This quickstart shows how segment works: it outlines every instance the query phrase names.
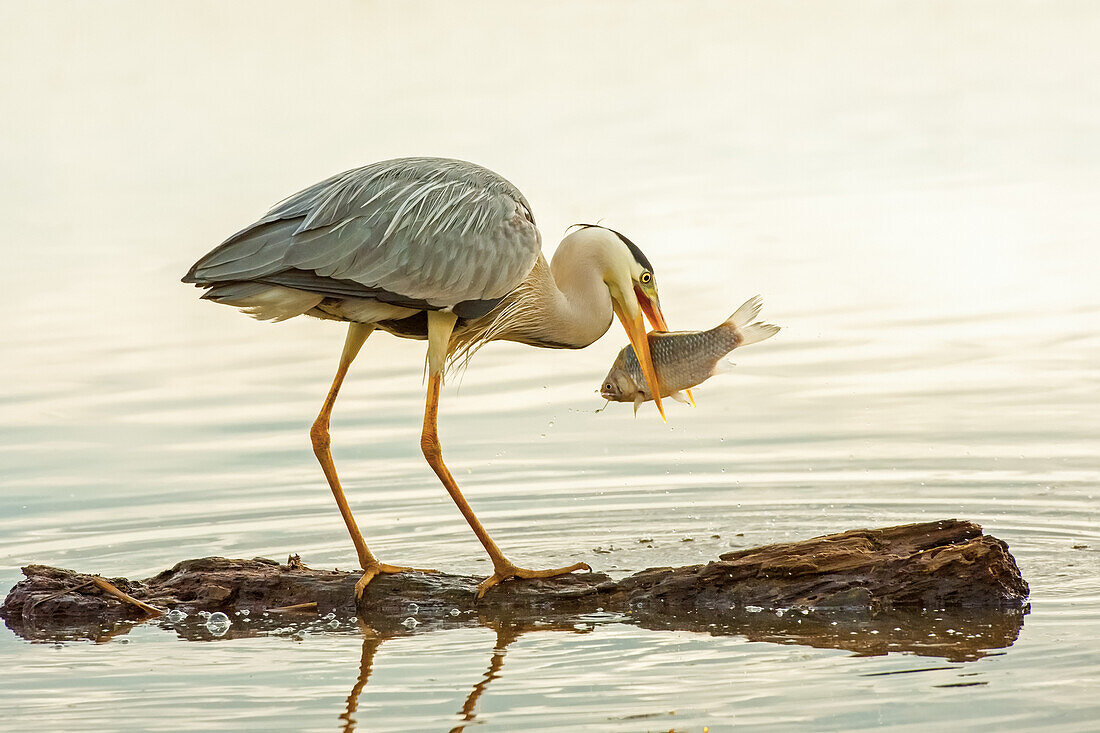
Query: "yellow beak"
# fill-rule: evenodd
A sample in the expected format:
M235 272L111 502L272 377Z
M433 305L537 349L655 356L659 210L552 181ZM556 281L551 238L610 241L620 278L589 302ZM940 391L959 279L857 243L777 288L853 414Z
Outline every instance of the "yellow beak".
M634 291L640 305L654 331L668 331L667 325L660 307L659 300L655 297L651 300L647 294L635 283Z
M650 351L648 338L641 312L632 318L626 314L617 301L613 301L614 310L626 332L636 355L648 387L663 421L667 423L661 400L661 393Z
M634 289L640 305L646 317L652 326L653 330L665 332L669 330L660 307L659 301L656 296L651 300L645 292L639 287L635 285ZM693 395L690 389L686 389L685 392L693 408L696 404Z

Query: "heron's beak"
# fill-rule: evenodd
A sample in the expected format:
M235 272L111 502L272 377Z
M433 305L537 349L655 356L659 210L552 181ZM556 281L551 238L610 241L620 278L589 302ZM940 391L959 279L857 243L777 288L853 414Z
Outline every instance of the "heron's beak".
M641 311L634 317L630 317L620 305L617 300L613 300L614 310L626 332L636 355L647 384L663 421L667 422L661 401L660 389L650 351L649 344ZM660 314L659 309L655 313Z
M634 285L634 291L640 305L646 317L655 331L669 331L660 306L655 290L652 298L637 285Z
M669 331L668 327L660 307L659 300L654 289L652 298L635 283L634 290L639 303L654 331L661 331L665 332ZM694 398L690 389L685 390L688 399L693 407L696 406Z

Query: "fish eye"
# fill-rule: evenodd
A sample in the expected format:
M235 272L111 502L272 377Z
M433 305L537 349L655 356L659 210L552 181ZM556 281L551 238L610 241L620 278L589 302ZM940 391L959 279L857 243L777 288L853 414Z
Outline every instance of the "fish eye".
M640 279L641 284L650 284L652 281L652 273L646 271L641 274Z
M613 385L609 382L604 385L604 390L608 392L613 391Z

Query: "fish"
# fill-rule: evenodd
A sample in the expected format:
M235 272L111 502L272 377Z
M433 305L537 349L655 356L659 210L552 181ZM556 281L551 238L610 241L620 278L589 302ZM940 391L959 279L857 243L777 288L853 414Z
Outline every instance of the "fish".
M668 397L687 403L689 398L682 393L725 369L721 359L734 349L770 338L781 329L777 326L756 320L762 306L762 298L758 295L745 302L723 323L707 331L649 332L648 339L657 378L661 388L661 398ZM599 390L602 397L612 402L633 402L635 414L643 403L653 399L632 346L628 344L619 353Z

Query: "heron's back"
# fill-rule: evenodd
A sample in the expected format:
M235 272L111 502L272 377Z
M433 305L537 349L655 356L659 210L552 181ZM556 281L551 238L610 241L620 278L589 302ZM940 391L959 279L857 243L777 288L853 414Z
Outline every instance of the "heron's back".
M388 312L450 309L463 318L475 318L488 312L530 272L540 251L540 240L528 202L510 182L485 168L463 161L439 158L403 158L368 165L329 178L284 200L258 221L234 235L198 261L182 280L223 292L222 302L238 305L245 290L255 299L257 286L269 286L263 293L295 301L289 309L325 317L324 304L329 301L364 301L363 316L371 316L370 304L391 306ZM328 316L356 320L372 320L336 315L330 310Z

